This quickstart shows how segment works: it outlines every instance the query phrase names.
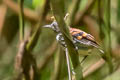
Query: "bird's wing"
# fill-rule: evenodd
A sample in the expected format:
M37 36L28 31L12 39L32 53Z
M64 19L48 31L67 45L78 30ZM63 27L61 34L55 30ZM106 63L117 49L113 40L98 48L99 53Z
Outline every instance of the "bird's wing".
M92 41L95 41L95 38L91 35L79 29L74 28L70 28L70 32L72 36L73 35L80 36Z
M99 44L95 41L95 39L92 35L88 34L85 32L79 29L74 28L70 28L70 34L72 35L73 39L74 42L75 40L76 44L79 44L79 43L83 45L80 47L85 46L87 48L88 47L92 47L92 46L96 48L102 53L104 53L104 51L100 48ZM79 46L80 45L78 45L78 46Z
M94 46L94 47L98 48L99 46L92 35L88 34L85 32L79 29L71 28L70 27L70 32L73 37L74 41L75 39L76 41L81 43L82 44L90 46Z

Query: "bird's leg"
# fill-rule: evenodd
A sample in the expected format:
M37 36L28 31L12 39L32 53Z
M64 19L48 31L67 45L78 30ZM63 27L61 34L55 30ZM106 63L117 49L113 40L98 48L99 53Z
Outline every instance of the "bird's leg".
M62 46L66 48L67 45L66 44L62 35L62 33L59 33L56 37L56 39Z

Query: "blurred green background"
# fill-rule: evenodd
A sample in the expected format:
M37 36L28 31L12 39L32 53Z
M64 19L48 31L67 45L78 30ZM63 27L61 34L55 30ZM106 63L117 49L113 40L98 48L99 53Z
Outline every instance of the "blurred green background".
M68 13L70 14L66 23L72 27L78 28L83 30L84 31L93 35L98 43L100 43L101 46L105 51L108 57L108 63L101 60L101 57L99 51L95 49L92 50L92 54L88 56L86 60L81 64L83 73L84 80L120 80L120 75L119 77L120 69L120 0L62 0L64 3L64 8L65 14ZM19 7L19 2L16 0L0 0L0 80L26 80L25 79L23 75L21 79L21 75L16 73L15 67L16 57L20 49L20 38L19 23L20 25L19 18L19 10L18 5ZM30 54L32 54L32 56L36 63L37 78L35 80L68 80L67 66L64 51L62 47L57 43L56 39L56 35L52 30L44 28L40 28L40 32L37 36L38 40L35 42L37 42L34 47L34 49L30 50ZM36 28L36 24L40 23L39 22L40 16L42 16L42 11L44 8L44 3L48 1L49 0L24 0L24 21L25 25L24 30L24 38L29 40L30 36L35 32ZM46 8L48 8L46 12L47 14L44 19L43 22L41 21L42 25L49 24L53 21L51 18L53 15L53 13L51 9L51 4ZM110 67L109 62L113 63L112 64L113 70L114 71L110 72ZM30 78L30 80L34 80L33 78ZM81 56L79 56L80 58L81 60ZM33 74L31 71L31 75ZM110 26L109 24L110 21Z

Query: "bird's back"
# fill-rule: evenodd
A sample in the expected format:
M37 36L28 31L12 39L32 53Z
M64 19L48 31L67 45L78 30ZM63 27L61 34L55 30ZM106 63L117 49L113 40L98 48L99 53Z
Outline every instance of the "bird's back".
M70 28L70 34L71 34L73 38L73 42L74 42L77 47L78 45L78 48L89 49L89 48L93 48L94 47L99 48L99 47L98 43L97 43L92 35L88 34L85 32L79 29L74 28Z

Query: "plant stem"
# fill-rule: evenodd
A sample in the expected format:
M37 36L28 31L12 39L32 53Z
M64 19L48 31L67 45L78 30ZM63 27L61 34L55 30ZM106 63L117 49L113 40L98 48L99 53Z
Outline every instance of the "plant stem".
M66 54L66 58L68 70L68 74L69 80L72 80L71 70L70 65L70 61L68 51L67 47L65 52Z
M39 35L41 31L41 27L43 24L45 20L45 18L48 12L49 6L49 4L50 0L45 0L45 2L42 10L41 11L41 16L39 16L39 20L37 24L36 23L36 28L34 32L30 38L29 43L27 45L27 50L32 50L35 46L39 37Z
M76 75L75 76L76 80L78 80L82 79L82 70L81 65L78 64L80 64L79 60L79 56L77 50L75 48L74 44L73 44L71 35L69 33L68 25L67 27L64 21L64 11L63 13L64 5L64 0L51 0L51 4L54 16L58 24L60 30L64 38L65 42L66 43L69 54L73 67L73 68L75 71ZM76 71L76 69L79 65L79 67ZM78 77L77 74L80 74Z
M20 8L19 17L19 28L20 26L19 31L20 29L19 33L20 31L20 41L24 40L24 11L23 10L24 0L18 0Z
M111 55L111 34L110 36L111 32L111 21L110 23L111 19L111 18L110 14L111 16L110 12L111 14L110 8L111 10L110 6L111 8L110 3L111 5L111 0L107 0L106 5L107 5L106 8L106 15L105 13L106 19L106 24L105 28L107 29L104 30L105 36L105 48L106 56L105 54L106 58L107 62L108 62L110 73L113 72L112 58Z

